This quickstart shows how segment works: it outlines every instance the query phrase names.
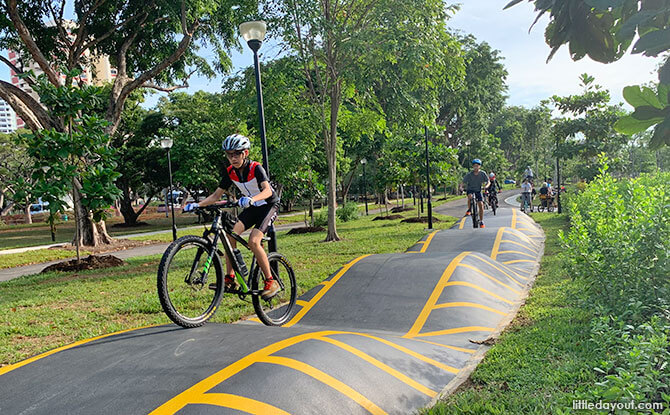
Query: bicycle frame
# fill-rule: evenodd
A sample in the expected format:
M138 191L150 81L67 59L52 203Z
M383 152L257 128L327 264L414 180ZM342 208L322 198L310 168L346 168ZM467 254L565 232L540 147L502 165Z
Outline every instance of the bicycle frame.
M241 267L233 253L233 247L226 235L230 236L248 250L250 250L249 244L239 235L223 227L221 220L225 212L217 211L211 227L203 232L203 238L208 239L211 234L215 234L211 244L216 248L220 239L225 251L226 257L230 259L232 268L235 272L236 278L242 289L238 293L241 298L249 294L254 295L259 295L263 290L251 290L251 280L257 266L258 266L255 255L252 255L252 260L245 276L241 271ZM222 255L218 249L213 249L205 264L205 268L204 273L206 274L213 259L213 255ZM275 275L276 279L282 290L285 288L282 279ZM196 265L202 253L198 252L193 266Z

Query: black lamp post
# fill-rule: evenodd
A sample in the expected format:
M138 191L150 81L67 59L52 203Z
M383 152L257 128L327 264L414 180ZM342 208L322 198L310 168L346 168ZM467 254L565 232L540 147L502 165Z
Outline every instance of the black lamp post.
M368 207L367 194L366 175L366 171L365 167L367 163L367 159L363 158L360 162L363 166L363 174L364 194L365 205L366 217L368 214Z
M560 172L559 155L560 157L559 148L559 139L560 138L556 137L556 165L557 181L556 185L557 189L557 211L559 214L562 213L562 207L560 198L561 188Z
M173 144L173 139L165 137L161 139L161 147L167 150L167 154L169 173L169 200L171 208L172 224L173 241L177 239L177 230L175 222L174 205L173 183L172 178L171 160L170 155L170 150Z
M252 21L243 23L239 27L240 33L254 54L254 64L259 120L259 128L261 139L261 147L263 162L263 166L269 179L270 177L267 144L266 137L264 111L260 70L260 66L258 56L258 52L265 37L267 27L265 21ZM276 235L273 225L268 229L267 236L269 237L268 250L275 253L277 249Z
M430 182L430 167L429 163L428 140L428 128L426 125L425 130L425 144L426 166L427 193L427 199L428 221L428 230L432 230L433 226L432 209L431 193Z

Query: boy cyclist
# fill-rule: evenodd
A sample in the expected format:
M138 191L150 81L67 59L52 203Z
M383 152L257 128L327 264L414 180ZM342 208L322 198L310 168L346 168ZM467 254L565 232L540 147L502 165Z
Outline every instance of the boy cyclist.
M189 212L198 207L210 205L220 200L224 193L229 193L228 190L233 183L239 189L243 196L239 199L238 204L243 210L233 228L233 232L240 234L253 226L249 239L249 246L255 256L262 271L265 276L265 285L261 297L266 300L273 297L279 290L279 285L272 277L267 255L261 244L262 239L269 228L276 219L279 208L279 199L270 185L267 174L260 163L248 159L250 144L250 140L242 135L234 134L229 136L223 141L222 148L230 163L217 188L212 194L199 203L190 203L184 207L184 212ZM225 279L226 291L239 288L231 264L231 260L226 254L226 274ZM232 247L236 249L236 241L229 237Z
M489 199L489 204L491 204L491 199L493 198L497 198L497 193L501 192L502 188L498 181L497 182L496 176L494 172L489 173L489 181L488 192L487 192Z
M468 199L468 208L466 215L471 215L471 206L473 195L478 204L480 227L484 229L483 216L483 212L484 210L481 185L485 183L485 191L489 189L490 183L487 173L480 169L482 161L479 159L472 160L473 170L465 175L462 182L465 184L466 192Z

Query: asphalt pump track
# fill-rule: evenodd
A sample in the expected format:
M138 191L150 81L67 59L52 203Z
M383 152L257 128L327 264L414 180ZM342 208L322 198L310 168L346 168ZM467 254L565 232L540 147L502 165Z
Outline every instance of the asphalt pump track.
M413 413L464 380L488 347L482 342L500 331L514 316L536 274L543 251L544 233L528 216L513 209L500 208L496 216L486 211L486 229L474 229L468 216L451 229L432 232L404 253L360 256L299 298L294 316L283 328L265 327L251 319L237 324L208 324L198 329L183 329L173 324L135 329L77 342L0 369L0 414L219 414L223 413L306 414Z

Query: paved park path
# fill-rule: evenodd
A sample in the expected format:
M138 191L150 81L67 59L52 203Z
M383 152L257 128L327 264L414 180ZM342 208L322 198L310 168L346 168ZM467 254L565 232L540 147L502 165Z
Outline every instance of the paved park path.
M294 316L284 327L265 327L251 320L235 324L208 324L198 329L183 329L174 325L139 328L78 342L0 369L0 414L128 414L285 413L356 414L411 413L454 388L467 377L489 347L480 343L501 331L514 317L535 277L543 251L544 233L530 218L516 209L501 208L495 217L488 210L485 217L486 229L459 228L430 232L405 253L360 256L353 259L319 285L299 298Z
M10 280L18 277L40 273L45 268L50 265L65 261L66 259L61 259L42 263L3 269L0 269L0 282ZM162 254L170 243L161 243L106 253L124 260L130 258ZM446 203L435 209L436 212L447 215L460 216L464 210L465 200L454 200ZM63 245L61 243L34 247L20 248L5 250L0 250L0 255L30 251L31 250L43 249ZM275 226L277 231L287 230L304 226L304 222L297 222L294 223ZM166 230L126 235L120 237L125 238L136 236L142 236L171 233L171 229ZM186 229L193 230L194 233L200 234L204 226L200 225L181 229L182 230ZM282 215L282 217L288 217L302 215L302 213ZM370 214L380 213L381 209L370 210Z

